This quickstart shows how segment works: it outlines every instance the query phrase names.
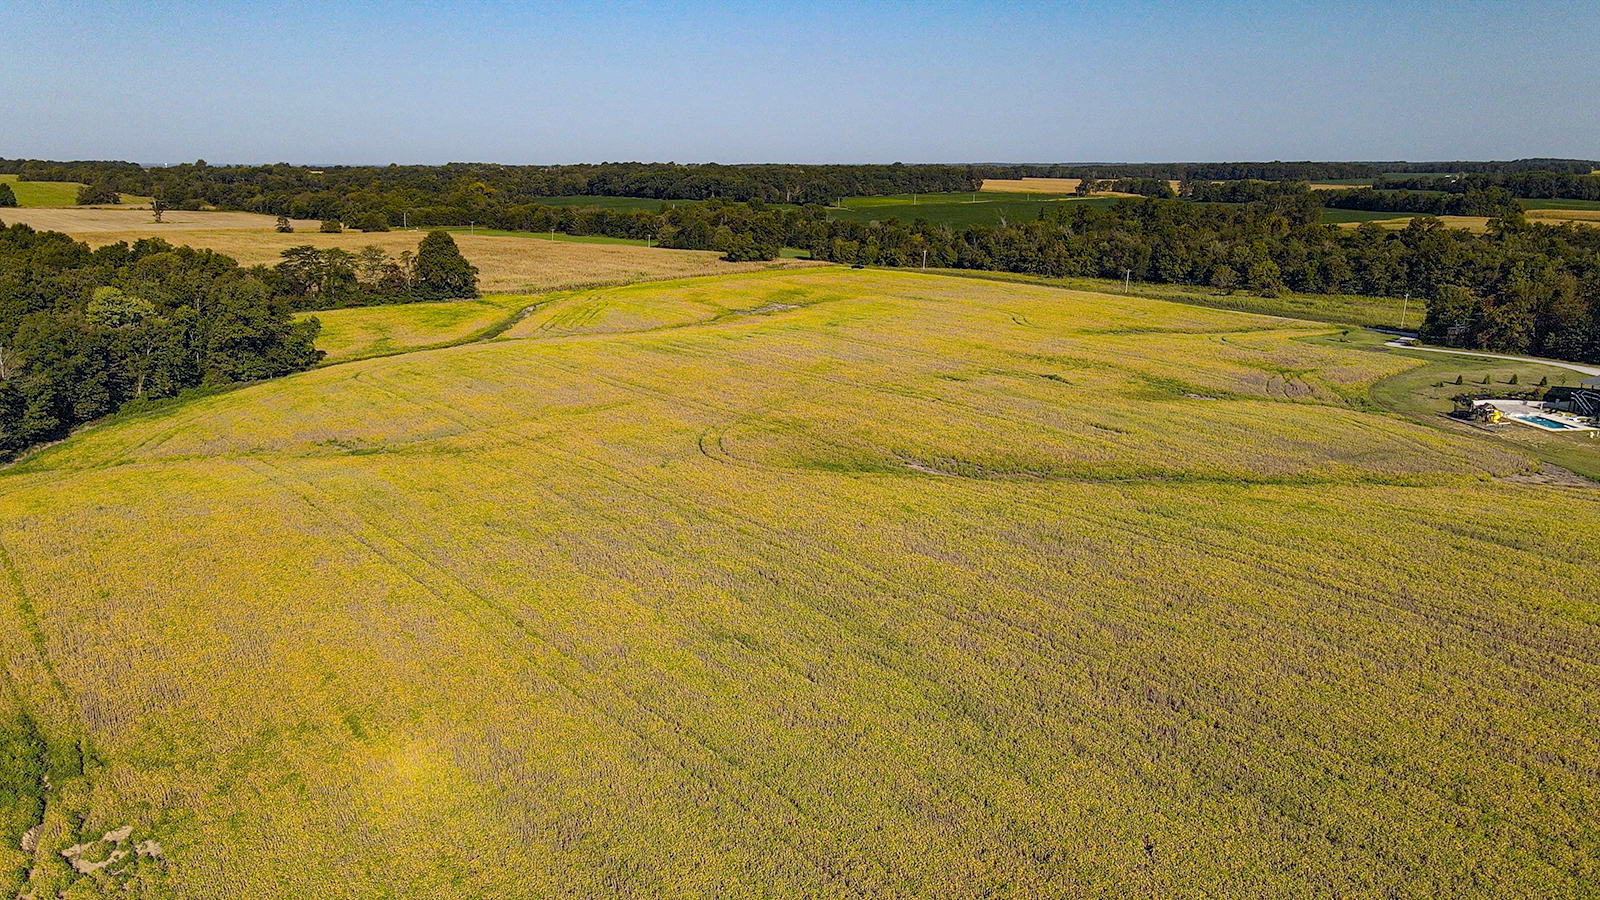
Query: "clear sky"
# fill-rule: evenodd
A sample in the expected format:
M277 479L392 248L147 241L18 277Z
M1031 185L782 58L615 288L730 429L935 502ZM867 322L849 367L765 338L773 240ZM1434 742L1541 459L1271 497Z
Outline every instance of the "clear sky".
M535 3L106 3L0 0L0 157L124 159L157 164L204 158L210 162L372 163L656 161L923 162L1498 159L1538 156L1600 158L1600 2L1356 3L624 3L601 6Z

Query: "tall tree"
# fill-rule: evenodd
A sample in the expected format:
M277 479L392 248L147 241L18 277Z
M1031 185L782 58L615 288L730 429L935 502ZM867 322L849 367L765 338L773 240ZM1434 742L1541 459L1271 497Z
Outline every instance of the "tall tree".
M417 294L428 299L446 299L478 296L477 279L478 270L463 257L450 234L440 230L429 231L420 243L414 265L415 280L414 289Z
M12 188L9 183L0 182L0 207L16 207L19 205Z

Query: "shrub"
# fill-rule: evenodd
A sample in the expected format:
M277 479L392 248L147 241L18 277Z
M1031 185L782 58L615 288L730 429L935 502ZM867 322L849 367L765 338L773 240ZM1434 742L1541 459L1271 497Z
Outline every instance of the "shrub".
M322 221L319 228L319 232L324 233L340 233L344 230L340 222L330 219Z

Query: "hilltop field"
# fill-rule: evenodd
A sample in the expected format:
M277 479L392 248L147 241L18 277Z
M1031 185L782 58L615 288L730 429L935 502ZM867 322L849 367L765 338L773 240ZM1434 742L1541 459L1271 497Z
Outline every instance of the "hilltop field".
M731 274L485 300L323 314L347 362L98 424L0 474L0 742L18 763L0 790L0 885L5 896L356 897L1588 897L1600 881L1600 543L1600 491L1549 464L1549 450L1394 407L1384 391L1403 378L1433 383L1462 361L1422 360L1315 322L1015 281L832 267ZM1600 451L1567 438L1567 469L1593 465ZM489 237L543 250L591 246Z

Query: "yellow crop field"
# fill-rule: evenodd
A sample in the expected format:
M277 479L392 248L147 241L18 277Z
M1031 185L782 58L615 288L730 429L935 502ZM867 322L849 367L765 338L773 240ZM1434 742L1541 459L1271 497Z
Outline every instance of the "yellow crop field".
M1587 897L1600 882L1600 718L1592 693L1600 678L1600 492L1523 478L1539 464L1511 446L1380 412L1368 392L1424 362L1323 340L1327 326L1144 298L937 275L821 267L555 293L500 339L332 366L92 427L0 474L0 728L31 737L51 766L43 810L13 806L0 862L2 891L202 898L351 897Z

